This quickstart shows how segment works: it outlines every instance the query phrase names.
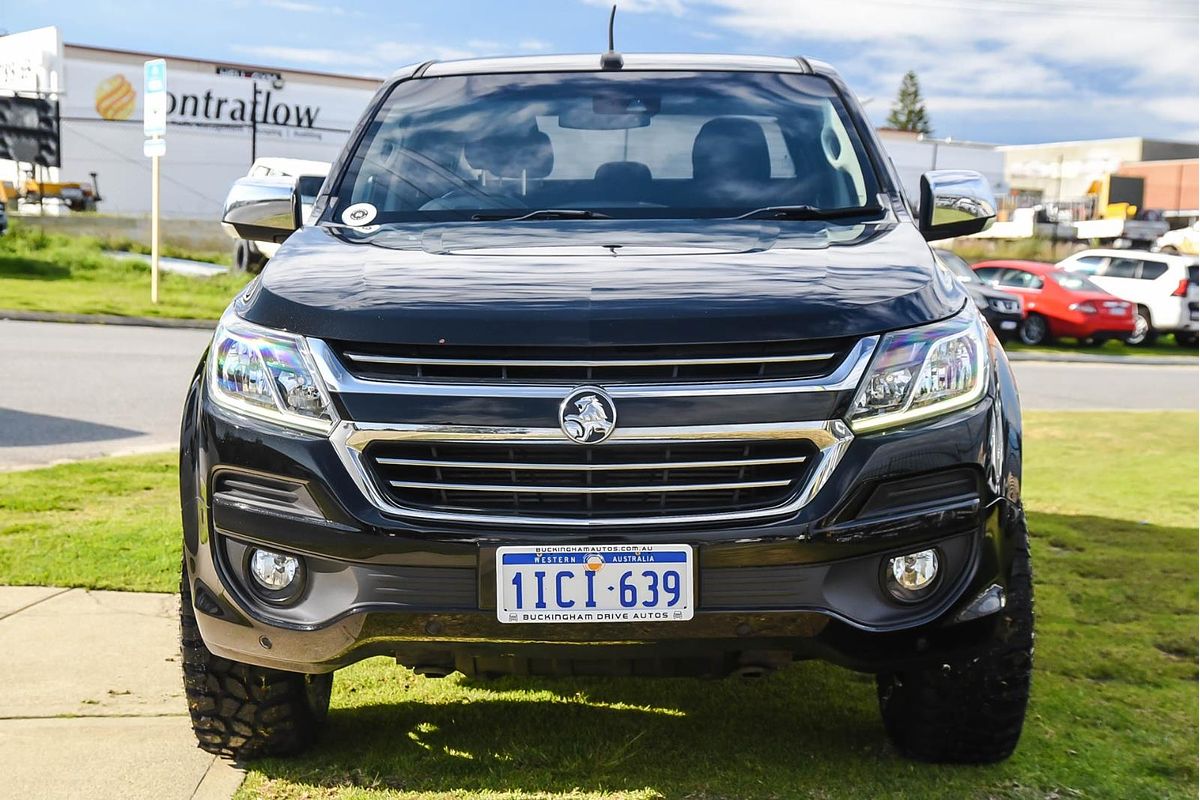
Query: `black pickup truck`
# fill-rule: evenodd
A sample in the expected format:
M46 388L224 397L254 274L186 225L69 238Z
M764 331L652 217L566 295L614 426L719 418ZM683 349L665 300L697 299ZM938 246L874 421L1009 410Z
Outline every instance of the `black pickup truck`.
M242 239L284 242L268 266L228 308L190 387L182 426L181 481L184 538L182 637L187 700L200 746L234 758L293 753L315 741L329 702L332 671L366 657L388 655L423 676L566 675L756 676L813 657L876 675L884 727L901 752L921 760L983 762L1006 758L1018 742L1028 696L1033 632L1031 575L1021 494L1021 425L1018 395L1003 350L958 281L936 262L927 241L973 233L989 225L995 201L977 173L929 172L916 204L905 198L893 167L854 97L831 67L801 58L609 54L426 63L399 71L381 86L306 216L287 179L239 179L227 200L223 221Z

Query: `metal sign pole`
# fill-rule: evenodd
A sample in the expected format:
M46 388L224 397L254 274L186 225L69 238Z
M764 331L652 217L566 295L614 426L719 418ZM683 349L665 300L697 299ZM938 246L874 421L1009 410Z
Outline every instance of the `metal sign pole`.
M143 127L146 138L143 147L143 154L151 159L151 303L158 304L160 246L160 159L165 154L166 144L165 140L167 101L165 81L166 65L162 58L145 61L144 73Z
M160 156L156 154L151 157L152 166L151 213L151 303L158 304L159 262L160 233L159 228L160 200Z

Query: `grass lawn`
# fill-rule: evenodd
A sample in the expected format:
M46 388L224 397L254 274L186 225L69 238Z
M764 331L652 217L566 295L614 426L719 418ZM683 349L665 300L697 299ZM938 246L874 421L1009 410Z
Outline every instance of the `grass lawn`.
M1003 346L1007 352L1076 354L1083 355L1172 357L1180 359L1182 363L1195 360L1200 352L1196 346L1186 347L1176 344L1173 336L1165 335L1159 337L1153 345L1131 346L1116 340L1109 341L1100 346L1087 347L1079 345L1073 340L1061 340L1051 345L1028 346L1016 341L1010 341Z
M1192 798L1197 781L1197 417L1189 413L1035 413L1027 414L1025 493L1034 539L1038 632L1034 694L1022 744L1009 762L984 768L920 766L900 759L890 750L879 724L871 678L808 662L762 681L612 680L426 680L379 658L338 673L327 735L319 748L305 758L254 762L240 798L521 798L1007 798ZM0 475L0 583L35 583L171 590L177 578L177 529L172 456L140 456Z
M180 556L180 518L177 483L177 456L173 453L99 459L28 471L0 473L0 584L29 584L146 591L177 591Z
M8 234L0 238L0 309L196 319L216 319L248 279L246 275L232 273L205 278L160 272L159 304L150 303L150 267L140 260L115 258L105 255L101 243L95 239L43 233L35 228L14 223Z

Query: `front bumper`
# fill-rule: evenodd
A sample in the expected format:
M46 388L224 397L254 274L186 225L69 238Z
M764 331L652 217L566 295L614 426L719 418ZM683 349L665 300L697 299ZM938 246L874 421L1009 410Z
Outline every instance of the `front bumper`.
M324 672L376 655L394 656L409 665L470 672L595 671L601 663L638 674L730 671L746 664L813 656L871 672L969 647L986 635L994 617L976 615L971 607L989 588L1006 585L1013 542L1022 523L1019 503L1020 445L1019 408L1002 355L988 396L976 406L920 425L858 437L843 452L838 467L804 508L781 518L728 524L623 527L595 531L412 522L385 514L362 494L330 440L239 417L212 403L197 380L185 415L181 479L187 564L201 634L213 652L235 660L295 671ZM592 625L511 625L495 621L494 549L506 543L675 542L692 544L697 550L697 612L690 622ZM243 566L245 550L254 544L305 556L310 583L296 604L284 607L259 600L248 587ZM936 545L947 563L937 590L920 604L902 605L888 599L879 576L883 559ZM276 486L301 486L298 502L270 504L226 490L229 475ZM886 485L889 503L871 499Z

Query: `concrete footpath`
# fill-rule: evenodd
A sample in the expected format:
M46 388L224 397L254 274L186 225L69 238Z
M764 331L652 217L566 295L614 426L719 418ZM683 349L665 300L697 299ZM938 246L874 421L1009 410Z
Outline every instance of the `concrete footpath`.
M224 800L236 791L244 777L235 767L197 749L189 724L180 673L177 621L178 596L170 594L118 592L38 587L0 587L0 798L44 798Z

